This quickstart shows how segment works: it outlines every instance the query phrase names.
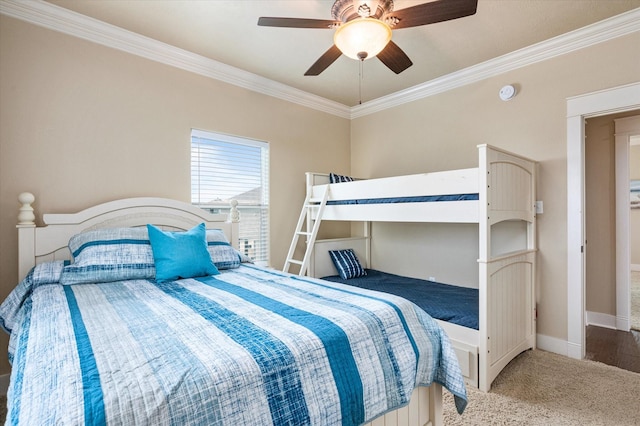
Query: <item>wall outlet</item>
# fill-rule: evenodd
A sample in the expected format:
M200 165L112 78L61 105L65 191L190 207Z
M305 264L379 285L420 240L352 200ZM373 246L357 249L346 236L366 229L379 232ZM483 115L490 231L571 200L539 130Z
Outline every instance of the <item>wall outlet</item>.
M435 277L432 276L428 277L429 282L430 281L434 281L435 283Z

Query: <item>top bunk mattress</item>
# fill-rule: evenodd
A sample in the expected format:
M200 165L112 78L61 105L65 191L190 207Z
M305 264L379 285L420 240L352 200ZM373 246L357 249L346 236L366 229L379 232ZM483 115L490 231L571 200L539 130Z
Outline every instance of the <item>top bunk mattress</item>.
M367 268L367 276L345 280L338 275L325 277L322 279L346 284L361 288L389 293L405 298L417 305L434 318L473 329L479 330L479 294L478 289L463 287L396 275Z
M475 201L479 199L479 193L469 193L467 194L456 194L434 195L403 197L393 197L373 198L361 199L339 200L331 200L327 202L327 205L368 204L378 204L401 203L429 202L452 201Z

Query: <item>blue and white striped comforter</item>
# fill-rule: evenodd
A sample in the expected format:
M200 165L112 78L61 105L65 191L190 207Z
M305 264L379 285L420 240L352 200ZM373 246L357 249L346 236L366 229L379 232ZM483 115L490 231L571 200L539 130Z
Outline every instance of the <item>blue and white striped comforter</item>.
M43 425L47 424L242 425L358 425L407 403L414 387L439 382L455 395L458 412L464 410L467 396L458 364L447 337L434 320L414 305L398 297L246 265L212 277L182 280L163 284L142 280L63 286L57 283L63 265L60 261L38 265L0 307L1 324L11 335L9 351L12 367L7 424Z

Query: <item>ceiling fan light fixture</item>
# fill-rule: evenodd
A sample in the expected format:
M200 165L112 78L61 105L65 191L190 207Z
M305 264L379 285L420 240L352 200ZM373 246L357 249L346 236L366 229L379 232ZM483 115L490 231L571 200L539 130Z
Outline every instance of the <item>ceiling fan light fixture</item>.
M357 18L338 27L334 35L334 43L345 56L357 60L361 60L373 58L384 49L391 39L391 29L386 23L374 18Z

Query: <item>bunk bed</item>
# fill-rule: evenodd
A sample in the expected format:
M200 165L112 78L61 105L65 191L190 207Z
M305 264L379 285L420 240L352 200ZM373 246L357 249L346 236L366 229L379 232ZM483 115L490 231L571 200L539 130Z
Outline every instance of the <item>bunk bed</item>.
M463 326L442 320L438 320L450 337L467 383L487 392L498 374L516 355L536 346L536 304L535 299L536 239L535 183L536 179L536 163L530 159L487 145L478 145L478 168L335 183L329 183L329 174L307 173L307 197L298 228L309 228L305 258L309 258L307 274L316 277L335 276L336 269L328 254L330 250L353 249L365 268L377 269L376 260L371 257L370 222L403 222L471 224L479 242L477 258L477 294L478 304L477 329ZM317 229L321 221L356 221L365 223L364 231L357 237L315 241ZM505 229L518 235L504 237ZM502 226L512 222L519 226Z
M448 338L438 324L406 300L382 293L372 294L309 277L302 279L282 272L254 265L238 253L239 215L232 200L230 215L213 215L187 203L159 198L132 198L103 203L72 214L43 214L44 226L36 226L32 193L21 193L18 220L18 271L22 280L0 306L0 326L10 334L9 355L12 369L8 392L8 424L80 424L84 423L163 424L357 424L399 426L442 425L442 386L452 391L459 413L467 406L465 385ZM189 268L203 256L220 270L184 278L159 280L160 261L173 263L178 252L188 253L182 263ZM204 254L164 247L164 256L157 258L154 240L159 232L169 239L195 238L193 229L206 230L197 242L207 245Z

